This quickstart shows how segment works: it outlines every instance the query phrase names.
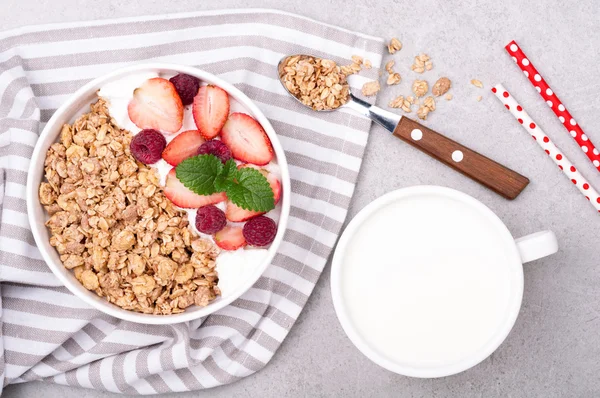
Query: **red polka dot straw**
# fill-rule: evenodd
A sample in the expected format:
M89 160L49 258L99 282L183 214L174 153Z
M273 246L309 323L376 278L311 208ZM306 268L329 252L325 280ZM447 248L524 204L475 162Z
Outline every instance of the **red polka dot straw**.
M516 42L512 41L504 47L528 79L553 111L563 125L585 153L596 168L600 171L600 153L573 117L534 66Z
M589 199L591 204L600 212L600 195L589 183L584 177L561 151L552 142L539 126L534 122L521 105L519 105L513 95L508 92L501 84L497 84L492 90L495 95L506 107L513 116L517 119L524 129L534 138L537 143L558 166L574 185Z

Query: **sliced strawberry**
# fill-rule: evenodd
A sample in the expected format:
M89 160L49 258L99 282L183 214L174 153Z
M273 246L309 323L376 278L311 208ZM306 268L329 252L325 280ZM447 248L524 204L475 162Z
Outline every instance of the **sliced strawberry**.
M228 117L230 107L228 94L222 89L216 86L210 85L200 87L197 94L194 98L192 110L195 123L198 129L206 140L210 140L217 136L220 132Z
M227 226L216 233L214 238L216 245L223 249L232 251L236 250L246 245L246 241L243 235L243 230L241 227L231 226Z
M274 203L277 205L281 197L281 184L279 180L272 174L269 173L266 178L270 185L273 191L274 195Z
M142 129L156 129L165 132L174 133L181 129L183 121L183 106L180 98L173 84L165 79L156 77L148 80L139 87L134 90L133 97L128 106L128 113L131 120L136 126Z
M162 158L168 163L173 166L177 166L180 162L189 157L196 155L200 146L206 141L204 139L198 130L189 130L181 133L174 138L166 147L162 153Z
M246 221L254 217L260 215L265 213L256 211L246 210L238 206L232 202L228 200L226 207L225 215L228 220L232 222L241 222Z
M255 165L249 164L239 164L238 169L246 167L254 168L262 173L267 179L273 191L275 204L277 204L281 197L281 183L274 174L270 173L266 170Z
M231 150L233 157L238 160L258 165L267 165L273 158L273 149L270 140L261 125L255 119L248 115L243 113L232 113L223 127L221 133L221 139Z
M176 176L175 168L170 170L167 176L164 191L165 196L174 204L182 208L197 208L225 201L227 198L224 192L208 195L198 195L187 188L180 182Z

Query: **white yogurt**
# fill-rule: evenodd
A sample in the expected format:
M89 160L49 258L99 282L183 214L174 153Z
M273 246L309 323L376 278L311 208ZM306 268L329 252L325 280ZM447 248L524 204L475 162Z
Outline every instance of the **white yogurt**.
M402 199L378 210L365 220L347 244L341 275L343 301L351 321L369 346L396 363L427 367L456 362L475 353L491 339L505 320L510 306L512 273L507 265L511 261L507 256L511 251L497 227L471 207L459 201L433 196L416 196Z
M230 294L247 279L262 262L267 253L266 249L243 248L235 251L221 251L216 260L216 267L219 277L218 285L224 298ZM106 84L98 91L98 95L106 100L109 113L121 128L131 131L134 135L142 131L129 118L127 107L133 96L133 91L147 80L155 77L159 77L158 73L148 72L146 73L133 74ZM193 117L190 104L184 108L184 118L182 127L176 134L164 134L168 143L179 134L184 131L197 129ZM173 167L162 159L150 166L156 169L160 177L160 184L164 187L167 175ZM190 228L195 234L214 242L213 237L199 232L195 226L195 220L197 209L179 209L187 212ZM233 98L229 97L230 103L230 113L237 112L249 113L245 107ZM278 164L273 161L264 167L264 168L280 179L281 175ZM278 204L275 208L265 215L278 222L282 204ZM214 205L225 211L225 202ZM173 75L159 75L168 79ZM228 223L232 225L242 225L242 223Z
M217 268L219 279L218 285L222 292L224 296L231 293L254 273L253 272L257 265L261 264L267 254L267 250L261 249L247 249L243 248L235 251L222 251L217 258Z

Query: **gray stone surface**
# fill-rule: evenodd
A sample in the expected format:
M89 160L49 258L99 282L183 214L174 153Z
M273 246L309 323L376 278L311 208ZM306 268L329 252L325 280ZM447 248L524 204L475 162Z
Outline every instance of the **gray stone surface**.
M511 334L495 354L475 368L453 377L431 380L412 379L387 372L363 357L345 336L337 320L331 302L328 266L298 321L275 357L263 371L234 384L204 392L183 393L178 397L207 396L215 397L246 396L285 397L311 396L386 397L555 397L564 396L591 397L600 395L600 217L487 90L494 83L501 82L525 105L529 112L599 190L600 176L502 49L513 38L520 42L593 140L600 144L600 119L596 116L600 105L600 36L600 8L596 0L583 0L575 2L517 1L488 2L367 0L358 1L304 0L300 2L231 0L215 2L147 0L126 1L60 0L1 0L0 27L9 28L29 24L237 7L271 7L298 13L333 24L385 37L398 36L405 46L395 57L404 82L399 86L386 90L379 102L384 105L391 96L408 92L410 83L417 76L408 70L413 56L423 50L433 57L434 69L425 76L431 81L444 74L454 82L452 102L441 101L427 125L496 159L530 177L531 184L516 201L508 202L397 140L378 127L373 128L350 217L375 198L393 189L420 184L437 184L459 189L481 200L499 214L516 237L547 228L556 231L561 248L557 255L526 265L523 308ZM33 383L5 388L5 397L106 397L114 394L68 388L44 383ZM479 90L468 83L473 77L483 81L487 89ZM481 103L474 99L483 94Z

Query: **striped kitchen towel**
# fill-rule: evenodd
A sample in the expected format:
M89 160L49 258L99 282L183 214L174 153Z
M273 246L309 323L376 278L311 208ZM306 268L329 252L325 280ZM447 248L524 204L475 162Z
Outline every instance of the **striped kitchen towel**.
M355 90L371 79L377 79L384 48L382 40L279 11L254 9L220 11L28 27L0 33L0 241L1 337L0 358L1 386L35 380L130 394L149 394L201 389L230 383L262 369L283 341L309 297L336 242L354 191L371 122L346 111L319 113L303 108L281 88L276 75L276 64L283 55L305 52L347 64L354 53L369 59L374 67L349 80ZM285 239L271 266L250 291L226 308L202 320L169 326L142 325L113 319L87 306L60 284L41 259L30 232L26 214L25 189L29 159L44 124L69 95L91 79L125 65L144 61L160 61L197 66L234 84L257 103L273 125L286 151L292 181L291 214Z

